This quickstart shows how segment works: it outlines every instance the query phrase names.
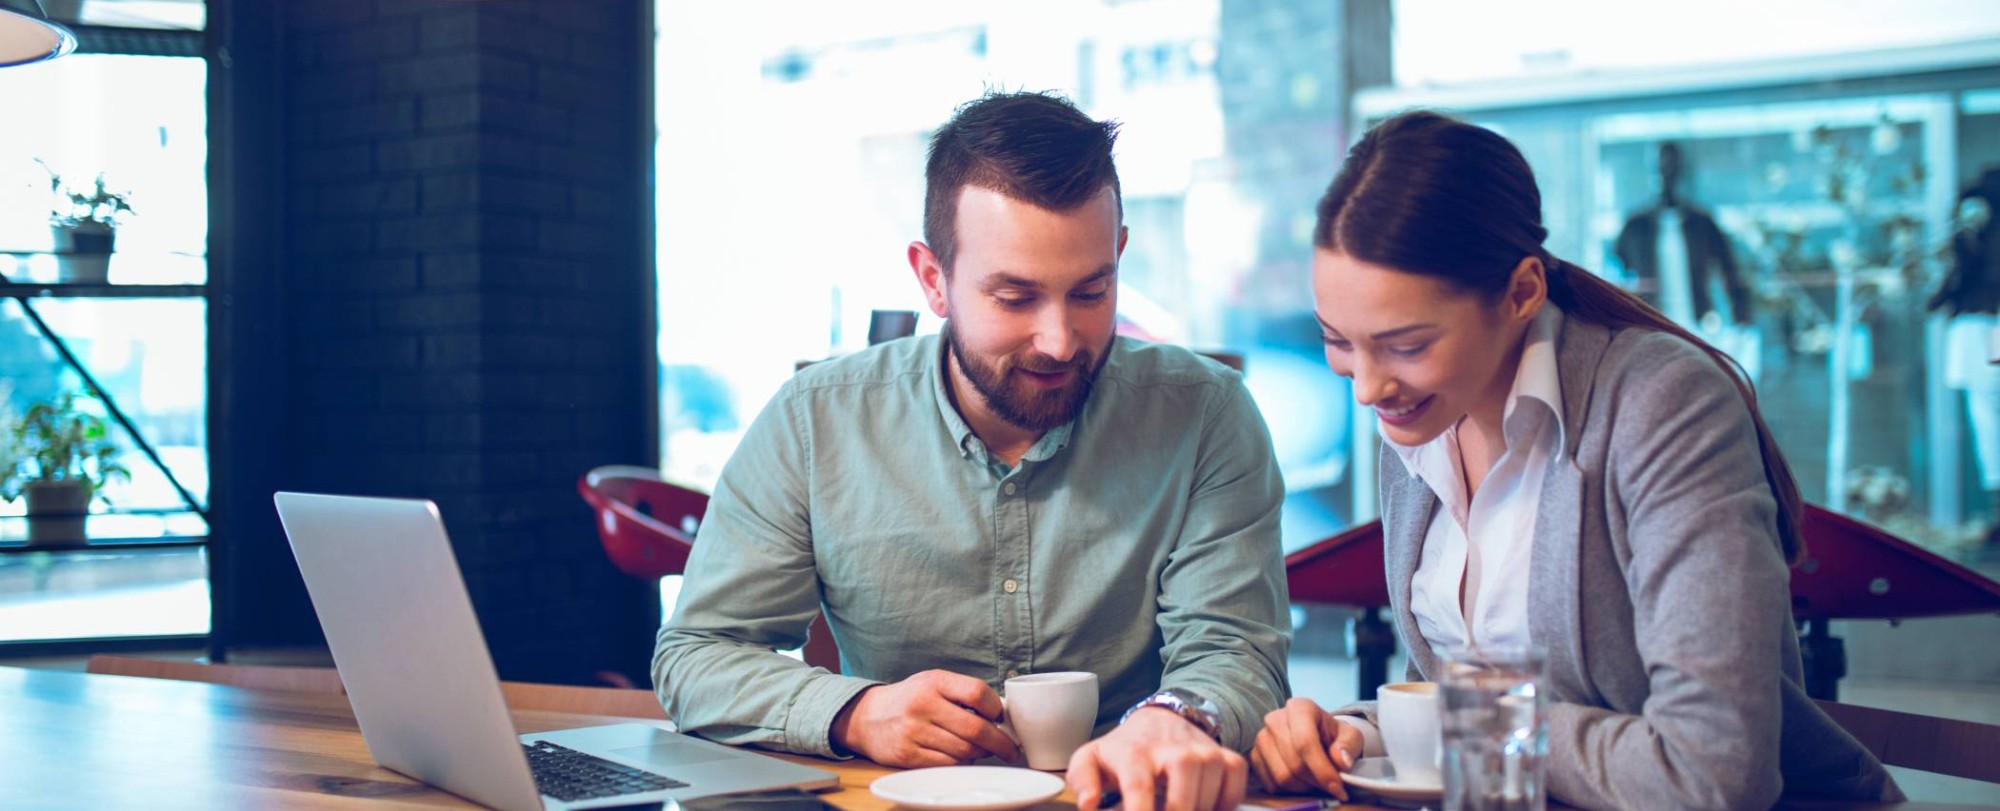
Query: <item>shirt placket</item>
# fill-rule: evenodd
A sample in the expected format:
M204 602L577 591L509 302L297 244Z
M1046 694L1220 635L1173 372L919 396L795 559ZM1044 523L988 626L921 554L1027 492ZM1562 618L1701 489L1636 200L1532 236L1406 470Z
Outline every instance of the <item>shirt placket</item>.
M1029 574L1031 562L1027 464L1022 464L1000 478L994 490L993 531L996 546L992 576L995 624L996 663L1000 678L1010 678L1032 672L1034 647Z

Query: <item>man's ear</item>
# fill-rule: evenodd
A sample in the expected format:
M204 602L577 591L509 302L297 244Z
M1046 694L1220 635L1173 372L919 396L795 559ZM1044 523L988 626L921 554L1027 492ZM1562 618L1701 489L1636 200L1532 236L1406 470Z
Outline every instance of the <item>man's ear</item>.
M920 241L914 241L907 247L908 261L933 313L940 318L950 318L946 289L949 281L937 256L928 245Z

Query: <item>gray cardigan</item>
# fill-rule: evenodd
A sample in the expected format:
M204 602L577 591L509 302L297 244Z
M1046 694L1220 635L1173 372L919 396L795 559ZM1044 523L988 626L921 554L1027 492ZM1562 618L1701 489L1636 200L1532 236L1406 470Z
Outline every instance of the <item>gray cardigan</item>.
M1564 804L1603 809L1759 809L1786 798L1902 799L1880 762L1813 705L1802 686L1801 662L1789 599L1789 576L1775 529L1776 503L1765 480L1754 426L1736 388L1703 351L1669 334L1639 329L1613 330L1567 317L1557 342L1566 444L1545 478L1532 542L1529 633L1549 653L1549 792ZM1411 587L1427 525L1439 501L1384 448L1380 468L1386 566L1394 623L1409 650L1411 679L1437 674L1437 655L1419 632L1410 608ZM1372 715L1372 705L1342 709Z

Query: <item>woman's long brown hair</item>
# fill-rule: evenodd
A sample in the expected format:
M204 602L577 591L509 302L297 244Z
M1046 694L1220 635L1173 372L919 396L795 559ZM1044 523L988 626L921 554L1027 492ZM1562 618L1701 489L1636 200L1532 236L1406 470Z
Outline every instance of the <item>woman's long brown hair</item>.
M1505 290L1514 269L1525 257L1540 257L1546 268L1549 299L1568 316L1613 329L1636 328L1669 333L1701 349L1726 373L1748 407L1758 437L1766 479L1778 505L1778 533L1786 559L1795 564L1803 558L1803 500L1794 477L1759 410L1756 392L1742 368L1729 356L1671 320L1633 294L1546 251L1540 192L1527 161L1513 144L1492 131L1432 112L1418 111L1398 115L1374 127L1354 147L1318 205L1314 241L1319 248L1337 251L1372 264L1442 280L1493 301Z

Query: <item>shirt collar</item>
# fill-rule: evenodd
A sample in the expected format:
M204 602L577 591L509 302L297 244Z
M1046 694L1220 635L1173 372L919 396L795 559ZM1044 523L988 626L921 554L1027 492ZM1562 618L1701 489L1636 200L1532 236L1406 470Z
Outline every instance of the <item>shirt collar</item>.
M1524 397L1538 402L1548 409L1555 430L1556 448L1565 448L1563 402L1557 359L1557 342L1565 316L1553 303L1545 303L1530 326L1514 382L1503 417L1503 429L1508 435L1509 444L1513 444L1513 416Z
M937 339L937 359L930 365L933 393L941 416L962 456L970 459L977 451L983 458L986 454L985 447L955 406L949 386L949 347L945 336L939 335ZM1041 462L1050 458L1068 445L1075 425L1074 419L1045 432L1021 459L1025 461Z
M1528 328L1523 349L1503 413L1503 431L1511 448L1525 426L1514 418L1523 400L1543 405L1553 422L1554 449L1566 448L1562 397L1556 354L1556 344L1565 316L1554 303L1545 303ZM1409 474L1421 478L1424 470L1437 465L1456 465L1456 456L1448 443L1455 434L1455 425L1429 442L1414 446L1398 444L1382 434L1382 441L1393 449ZM1377 420L1378 433L1382 426Z

